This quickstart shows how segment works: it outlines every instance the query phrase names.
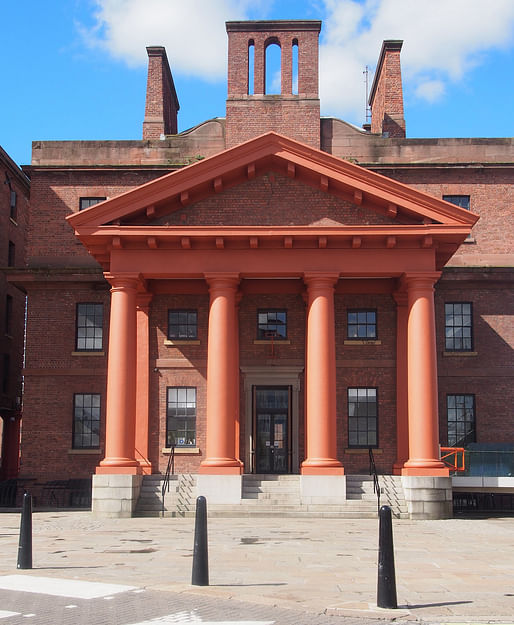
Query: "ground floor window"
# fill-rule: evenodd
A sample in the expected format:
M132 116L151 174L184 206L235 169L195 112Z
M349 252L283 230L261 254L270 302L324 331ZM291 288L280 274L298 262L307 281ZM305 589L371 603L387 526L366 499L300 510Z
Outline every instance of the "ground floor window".
M93 449L99 447L100 419L100 394L74 394L74 401L73 438L73 449Z
M377 388L348 388L348 437L349 447L376 447L378 444L378 434L377 427L378 423L377 396Z
M167 387L167 411L166 434L166 447L178 446L182 447L187 446L196 446L196 387Z
M448 436L448 446L453 447L464 447L470 443L476 442L475 409L475 396L471 394L467 395L447 395L447 414Z

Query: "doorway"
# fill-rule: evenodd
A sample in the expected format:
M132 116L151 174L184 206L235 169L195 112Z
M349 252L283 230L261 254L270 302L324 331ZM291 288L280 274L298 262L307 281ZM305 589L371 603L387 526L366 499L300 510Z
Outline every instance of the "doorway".
M290 396L291 392L289 386L254 386L254 412L255 472L259 474L282 474L291 472L290 447Z

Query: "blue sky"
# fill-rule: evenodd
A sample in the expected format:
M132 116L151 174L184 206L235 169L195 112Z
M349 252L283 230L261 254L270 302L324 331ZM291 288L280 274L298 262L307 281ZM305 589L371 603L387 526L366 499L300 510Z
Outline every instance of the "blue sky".
M2 84L0 144L19 165L30 164L32 140L141 139L146 82L146 45L166 45L180 103L179 130L184 130L214 116L224 116L226 89L226 20L249 19L323 19L320 41L320 89L322 114L340 117L359 126L365 121L365 91L363 71L368 64L372 75L383 38L403 39L402 62L407 137L496 137L513 135L514 0L324 0L54 0L50 2L27 0L23 3L5 2L2 7Z

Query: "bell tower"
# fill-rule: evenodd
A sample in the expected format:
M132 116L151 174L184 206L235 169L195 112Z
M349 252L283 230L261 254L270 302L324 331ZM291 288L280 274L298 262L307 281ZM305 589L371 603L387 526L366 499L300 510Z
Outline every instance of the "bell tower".
M228 36L228 93L226 105L226 148L231 147L269 131L274 131L320 149L320 109L318 79L318 43L321 21L288 20L272 21L233 21L225 23ZM280 93L266 94L266 59L268 47L275 44L280 47Z

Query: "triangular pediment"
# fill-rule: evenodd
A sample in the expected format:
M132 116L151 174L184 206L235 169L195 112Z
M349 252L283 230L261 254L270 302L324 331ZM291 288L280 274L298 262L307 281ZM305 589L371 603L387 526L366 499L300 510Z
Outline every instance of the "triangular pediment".
M244 198L244 191L271 174L283 181L283 187L294 184L315 193L317 199L329 196L335 212L312 212L311 221L306 218L300 225L323 225L331 228L359 223L363 225L390 224L404 225L434 224L471 227L479 217L472 213L357 165L277 134L271 132L140 186L67 218L78 234L114 224L119 226L180 224L175 215L186 215L189 208L192 212L203 203L214 205L221 195L236 187L235 197ZM280 225L297 225L294 219L285 219ZM345 205L349 210L344 218L338 216Z

